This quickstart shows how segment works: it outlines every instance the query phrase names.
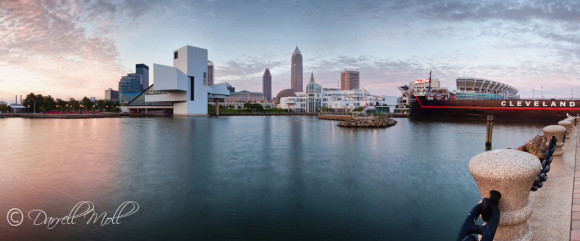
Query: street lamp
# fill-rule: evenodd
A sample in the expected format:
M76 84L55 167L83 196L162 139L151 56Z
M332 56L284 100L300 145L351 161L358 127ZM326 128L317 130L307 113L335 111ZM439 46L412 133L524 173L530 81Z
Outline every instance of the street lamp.
M532 89L533 94L533 98L531 99L534 99L534 95L535 89Z

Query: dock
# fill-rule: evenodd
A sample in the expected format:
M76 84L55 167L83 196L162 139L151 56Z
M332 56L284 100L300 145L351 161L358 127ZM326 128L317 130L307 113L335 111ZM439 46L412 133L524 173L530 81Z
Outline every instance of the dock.
M548 174L548 179L540 190L531 193L529 199L533 207L533 211L532 215L528 221L531 227L533 234L533 240L541 241L548 240L576 240L580 241L580 235L575 239L571 239L571 228L572 218L576 217L580 222L580 215L572 216L573 198L573 193L575 173L580 179L580 170L575 172L575 169L580 169L580 164L577 128L574 126L562 149L564 151L563 158L563 162L552 162L550 171ZM578 210L580 212L580 198L575 202ZM578 185L578 192L580 192L580 185Z

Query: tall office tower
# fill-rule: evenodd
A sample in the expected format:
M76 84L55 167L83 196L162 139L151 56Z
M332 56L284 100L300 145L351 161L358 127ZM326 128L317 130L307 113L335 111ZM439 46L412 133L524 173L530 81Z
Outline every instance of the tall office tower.
M292 89L297 92L302 92L303 90L303 68L302 61L303 59L300 51L296 45L296 48L292 56L291 77L291 89Z
M210 86L214 84L214 66L212 61L208 61L208 76L207 85Z
M342 72L341 73L341 90L356 90L360 88L360 75L359 71L346 70Z
M270 101L271 99L272 82L272 78L270 73L269 68L266 68L264 73L263 76L262 84L263 90L262 94L263 93L267 101Z
M149 68L147 65L143 64L137 64L136 67L136 74L141 75L142 75L141 82L142 87L142 91L148 88L149 86Z

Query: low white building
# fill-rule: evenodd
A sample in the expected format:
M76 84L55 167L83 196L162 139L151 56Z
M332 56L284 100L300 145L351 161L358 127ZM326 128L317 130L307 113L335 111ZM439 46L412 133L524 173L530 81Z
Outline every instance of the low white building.
M139 113L151 111L160 110L165 114L182 115L199 115L204 116L208 114L208 101L216 101L224 99L231 93L227 88L227 83L220 84L208 85L208 50L188 45L173 51L173 66L168 66L157 64L153 64L153 84L130 103L126 107L132 113Z
M336 109L343 109L347 111L360 107L373 106L378 102L379 105L383 105L387 104L382 96L373 96L370 92L361 89L353 90L341 90L333 88L322 88L319 84L315 83L312 74L311 79L304 92L295 92L291 94L286 89L281 92L288 92L284 95L278 94L276 102L278 108L287 109L297 112L318 112L324 107Z

